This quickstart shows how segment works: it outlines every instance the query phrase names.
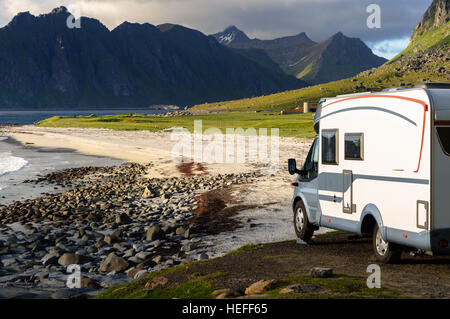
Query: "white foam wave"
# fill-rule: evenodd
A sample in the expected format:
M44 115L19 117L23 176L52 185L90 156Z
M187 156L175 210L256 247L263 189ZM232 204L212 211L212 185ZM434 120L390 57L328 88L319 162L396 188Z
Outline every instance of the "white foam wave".
M6 152L8 153L0 153L0 176L13 172L17 171L28 165L28 162L24 159L19 157L13 156L12 156L10 152Z

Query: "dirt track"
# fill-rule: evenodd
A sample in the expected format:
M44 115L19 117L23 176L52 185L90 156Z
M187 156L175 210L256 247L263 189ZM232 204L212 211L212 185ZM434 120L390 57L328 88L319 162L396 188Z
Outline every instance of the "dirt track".
M369 275L366 271L368 265L376 263L372 252L371 239L352 239L346 233L321 236L315 240L315 244L311 245L298 244L293 241L264 245L259 248L230 255L204 263L194 265L170 275L172 282L183 282L191 275L195 273L206 274L221 272L227 275L214 279L215 283L219 286L241 291L257 280L278 279L308 273L312 267L333 267L334 273L360 277L364 283ZM392 265L381 265L381 281L382 287L394 289L400 295L418 298L450 298L450 256L428 257L414 257L404 253L400 264Z

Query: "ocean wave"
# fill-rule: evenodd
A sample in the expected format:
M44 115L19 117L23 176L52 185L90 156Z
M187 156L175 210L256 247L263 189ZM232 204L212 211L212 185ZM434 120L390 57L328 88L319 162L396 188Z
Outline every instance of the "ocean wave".
M14 156L12 156L10 152L6 152L8 153L0 153L0 176L2 176L9 173L17 171L28 165L28 161L22 158Z

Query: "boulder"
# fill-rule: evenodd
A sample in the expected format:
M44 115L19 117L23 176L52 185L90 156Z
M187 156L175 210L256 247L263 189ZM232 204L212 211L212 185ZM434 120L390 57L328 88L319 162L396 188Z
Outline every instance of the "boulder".
M165 234L161 229L159 226L153 226L148 229L146 235L146 240L152 241L158 239L163 239L165 238Z
M135 274L134 279L137 280L142 278L148 274L148 271L146 270L141 270L139 271Z
M151 260L156 263L156 264L160 262L161 262L162 258L162 256L160 255L158 255Z
M42 258L41 261L44 266L53 265L57 263L58 261L59 255L60 257L59 253L55 252L50 252L52 253L49 253Z
M231 289L220 289L213 291L211 295L215 298L218 299L223 299L234 296L232 294L232 293Z
M155 277L146 282L145 287L147 289L152 289L157 287L161 287L165 286L168 282L168 280L166 277L162 276L158 276L156 277Z
M58 260L58 264L62 266L68 266L74 264L79 264L80 262L80 256L76 254L70 253L64 253Z
M187 230L183 227L181 226L177 228L175 232L176 232L177 235L184 235L186 231Z
M202 253L198 255L198 260L200 261L204 260L208 260L209 258L208 254L204 253Z
M155 195L151 189L147 186L146 186L142 195L143 198L151 198L155 197Z
M248 295L257 294L274 288L276 284L276 281L274 280L261 280L259 281L254 283L247 288L246 287L245 294Z
M120 241L121 233L120 229L118 229L109 235L106 235L104 239L105 242L110 245L116 243Z
M332 277L333 273L333 271L331 268L315 267L316 268L312 268L310 272L311 277L316 278L327 278Z
M81 288L98 289L102 288L101 287L98 282L91 278L82 278L81 281Z
M4 259L0 262L2 263L4 267L9 267L17 263L17 260L14 258L6 258L8 259Z
M129 224L133 221L132 220L126 213L122 213L122 214L116 216L116 223L120 225L123 224Z
M110 253L101 263L99 268L99 272L104 273L108 273L114 271L118 272L122 272L123 271L129 267L129 263L124 259L120 257L119 257L113 253Z

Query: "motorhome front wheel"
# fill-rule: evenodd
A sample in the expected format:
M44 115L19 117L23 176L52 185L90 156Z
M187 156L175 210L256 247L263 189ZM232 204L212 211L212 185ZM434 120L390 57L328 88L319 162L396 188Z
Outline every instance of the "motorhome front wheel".
M314 230L313 225L309 222L303 202L300 200L296 203L294 211L294 222L295 230L297 237L305 241L306 241L310 240L314 232Z

